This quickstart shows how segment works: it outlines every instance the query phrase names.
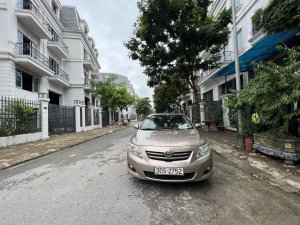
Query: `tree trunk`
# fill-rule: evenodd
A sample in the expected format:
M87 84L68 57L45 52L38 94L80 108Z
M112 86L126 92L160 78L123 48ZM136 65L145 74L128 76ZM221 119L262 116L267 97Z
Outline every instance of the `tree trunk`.
M200 112L200 108L201 98L200 89L197 84L197 80L196 80L189 82L191 87L193 91L193 94L195 99L194 108L194 112L195 114L193 120L194 123L201 123Z

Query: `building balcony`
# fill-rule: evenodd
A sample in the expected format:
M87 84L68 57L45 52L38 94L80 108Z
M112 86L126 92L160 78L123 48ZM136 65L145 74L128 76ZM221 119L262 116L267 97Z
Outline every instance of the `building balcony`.
M91 92L92 90L93 89L91 84L90 81L86 79L84 82L84 87L83 87L85 91Z
M38 75L43 76L50 76L50 77L54 75L54 72L50 69L49 64L49 59L47 58L43 55L37 50L30 45L32 44L22 43L17 43L15 49L15 61L16 65L28 71L28 72L32 72Z
M227 64L233 61L233 52L231 51L222 51L220 54L220 63L225 64Z
M92 73L91 71L91 77L96 80L100 80L100 74L97 72L93 71Z
M264 37L266 36L266 35L261 26L253 26L252 29L251 33L252 37L249 40L249 41L251 44L252 45L253 45Z
M53 35L52 39L49 41L48 42L48 49L58 56L63 59L68 59L69 57L69 51L67 45L63 42L62 38L61 38L57 35Z
M51 39L52 36L48 28L49 25L45 18L34 5L30 2L28 3L17 3L15 12L18 19L20 23L22 23L30 32L38 37L38 38L43 39Z
M55 72L54 76L49 78L49 80L61 86L65 87L69 87L70 85L69 81L70 81L69 75L61 69L58 69L53 72Z
M85 69L89 71L93 71L95 70L93 64L93 63L89 55L85 54L84 56L83 65Z

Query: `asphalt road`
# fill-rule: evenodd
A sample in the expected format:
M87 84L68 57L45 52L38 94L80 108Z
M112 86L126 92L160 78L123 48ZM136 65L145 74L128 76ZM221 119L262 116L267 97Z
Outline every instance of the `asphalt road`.
M252 177L246 172L221 156L214 153L214 175L210 181L185 184L170 184L141 181L131 177L127 174L126 163L126 155L128 140L136 130L129 128L101 137L83 144L26 163L17 167L0 171L0 225L83 225L106 224L134 225L179 224L183 225L202 224L267 224L300 225L300 195L286 193L275 187L271 186Z

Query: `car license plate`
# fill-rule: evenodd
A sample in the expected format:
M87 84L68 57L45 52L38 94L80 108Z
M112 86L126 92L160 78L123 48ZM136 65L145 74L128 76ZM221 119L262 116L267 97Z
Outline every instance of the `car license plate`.
M155 175L184 175L184 171L183 168L176 168L170 167L172 168L167 167L163 168L159 167L155 167L155 172L154 170Z

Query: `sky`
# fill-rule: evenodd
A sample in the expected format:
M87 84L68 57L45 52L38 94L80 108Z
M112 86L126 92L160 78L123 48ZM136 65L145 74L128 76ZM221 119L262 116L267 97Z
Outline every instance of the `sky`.
M131 37L133 37L133 26L138 16L137 0L60 0L63 5L68 5L76 7L81 18L87 21L89 28L89 34L94 40L99 53L99 58L98 58L101 68L100 72L106 72L117 73L128 77L135 89L136 93L139 97L151 97L153 93L153 90L147 86L147 77L143 73L143 68L141 68L138 61L134 61L128 57L130 51L122 44L125 42Z

